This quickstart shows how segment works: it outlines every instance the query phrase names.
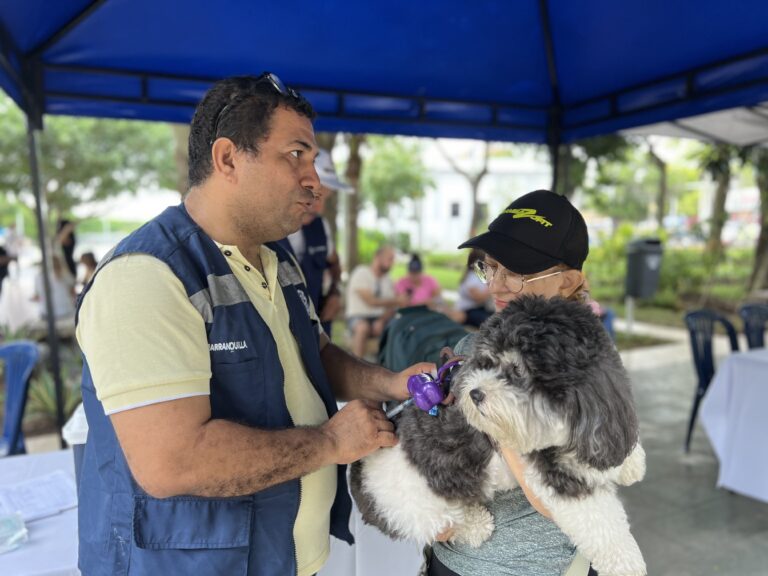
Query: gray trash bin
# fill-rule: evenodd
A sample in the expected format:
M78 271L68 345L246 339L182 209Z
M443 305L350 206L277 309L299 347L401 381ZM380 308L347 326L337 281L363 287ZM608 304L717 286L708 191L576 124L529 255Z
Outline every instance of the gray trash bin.
M637 298L652 298L658 288L663 250L660 239L650 238L632 241L627 246L627 270L625 286L626 296Z

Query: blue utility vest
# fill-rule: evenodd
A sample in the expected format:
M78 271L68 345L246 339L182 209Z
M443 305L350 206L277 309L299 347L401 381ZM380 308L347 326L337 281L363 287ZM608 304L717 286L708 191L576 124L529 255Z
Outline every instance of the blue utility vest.
M305 249L299 263L303 272L310 297L318 314L321 307L321 303L324 271L328 268L328 240L322 218L318 216L308 224L303 226L300 230L304 240ZM289 250L296 256L287 238L279 241L280 245Z
M79 567L84 575L209 575L288 576L297 572L293 529L301 497L298 478L249 495L227 498L180 496L161 499L150 497L133 479L110 420L96 395L86 358L83 371L82 394L89 427L79 486ZM181 281L190 300L205 320L211 363L210 398L212 417L264 429L282 429L294 426L284 398L284 375L275 341L216 244L195 224L182 205L171 207L118 244L95 273L110 260L129 253L146 253L166 263ZM290 329L296 338L308 376L326 406L330 418L338 408L322 367L316 325L309 319L306 289L295 266L282 248L269 244L278 255L278 277L290 316ZM352 544L353 539L348 527L351 501L347 492L345 466L338 466L338 489L331 513L331 534ZM88 285L78 303L78 309L89 289Z

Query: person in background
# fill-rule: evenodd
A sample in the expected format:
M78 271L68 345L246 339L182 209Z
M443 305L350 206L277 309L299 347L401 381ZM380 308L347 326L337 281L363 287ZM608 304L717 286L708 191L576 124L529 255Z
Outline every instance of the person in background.
M53 273L50 277L51 293L55 320L74 316L75 288L74 277L70 275L62 258L59 254L51 253L51 260ZM32 299L37 302L39 307L39 318L44 321L47 317L47 312L42 265L35 279L35 294Z
M522 196L509 205L490 225L488 231L464 242L459 248L472 248L483 252L483 258L475 261L475 268L480 279L487 284L497 312L504 309L509 303L526 295L573 300L589 305L588 285L582 268L589 251L588 231L583 217L566 197L544 190L538 190ZM501 447L502 455L520 485L516 490L497 493L488 506L495 519L495 529L490 539L477 548L450 542L450 529L439 536L433 547L428 576L487 576L493 574L513 574L517 576L596 576L588 562L580 556L568 538L551 519L551 514L529 489L525 477L525 464L519 454L509 447ZM444 349L443 354L467 355L471 353L475 334L468 334L452 351Z
M418 254L412 254L411 258L408 264L407 275L398 280L395 286L396 294L407 297L407 305L412 306L421 305L425 305L431 308L437 307L440 302L441 290L439 283L435 278L423 272L423 264Z
M93 252L84 252L80 257L79 262L84 268L82 277L79 284L84 287L89 283L94 274L97 267L98 263Z
M408 305L406 296L398 296L389 273L394 262L395 254L393 247L385 245L378 248L370 265L358 265L351 274L347 290L346 315L348 327L352 335L351 349L353 354L362 358L365 353L366 344L369 337L377 337L382 334L385 326L398 307Z
M76 223L67 219L61 219L58 224L57 229L57 233L55 239L55 245L62 254L66 268L73 279L77 277L77 265L74 257L74 253L76 245L76 237L75 233Z
M317 311L326 334L331 337L332 322L342 307L340 290L341 270L339 258L336 252L329 223L322 215L328 196L336 191L348 189L348 186L341 182L337 175L330 153L321 148L315 160L315 165L321 185L315 192L315 201L311 210L304 219L301 229L289 235L281 244L293 252L302 269L312 301Z
M446 311L446 314L458 323L478 327L490 316L491 312L488 308L490 293L488 285L479 278L475 272L476 263L484 258L484 252L473 247L468 256L467 264L460 283L457 301L454 309Z
M9 271L9 265L15 258L14 256L10 255L4 246L0 246L0 293L2 289L3 282L8 275Z

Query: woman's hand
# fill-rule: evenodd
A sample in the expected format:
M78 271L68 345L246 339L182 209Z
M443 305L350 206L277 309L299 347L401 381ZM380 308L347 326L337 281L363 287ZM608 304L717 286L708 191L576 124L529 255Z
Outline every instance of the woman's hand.
M404 400L410 397L407 385L409 377L413 375L424 373L436 374L437 367L434 363L428 362L419 362L393 375L393 379L390 388L390 392L392 399L399 400Z

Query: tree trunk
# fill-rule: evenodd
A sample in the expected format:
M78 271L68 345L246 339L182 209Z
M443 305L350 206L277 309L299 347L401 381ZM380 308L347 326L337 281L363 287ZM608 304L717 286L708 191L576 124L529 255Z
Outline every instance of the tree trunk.
M666 214L666 209L668 192L667 181L667 165L655 152L649 143L649 155L653 163L655 164L659 171L659 185L657 199L657 225L659 230L663 230L664 226L663 221Z
M471 178L470 181L472 200L472 210L470 232L469 237L471 238L477 235L480 228L483 223L480 222L481 214L480 206L478 197L479 193L479 188L482 176L479 177Z
M453 170L467 179L470 185L472 202L472 212L470 220L470 226L469 237L475 236L482 223L480 221L481 216L480 205L478 199L480 185L483 179L488 173L488 164L490 152L490 144L484 141L483 162L481 170L477 173L473 175L461 169L453 158L443 149L438 140L435 140L438 149L446 160L451 166Z
M365 135L359 134L352 134L347 137L347 142L349 149L349 156L345 176L347 183L354 188L348 195L347 209L345 217L347 233L346 252L346 269L351 271L358 265L358 238L357 219L360 201L359 192L359 183L361 174L362 162L360 151L361 146L365 139Z
M760 230L755 249L755 257L752 274L750 279L749 290L750 293L760 290L768 289L768 152L765 152L755 164L756 180L760 195Z
M555 192L570 199L575 191L571 181L571 168L573 157L572 146L568 144L561 144L558 148L557 158L558 166L558 180Z
M183 196L187 192L189 187L188 178L188 151L189 125L177 124L172 124L172 130L175 142L175 151L174 158L177 172L176 185L177 191Z
M338 246L338 230L337 221L339 201L338 195L345 193L338 191L330 195L326 201L324 212L322 214L326 219L330 225L332 240L333 238L334 245ZM318 132L316 135L316 141L319 147L331 153L335 144L336 136L336 132Z
M716 191L713 203L712 210L711 224L709 238L706 245L706 251L709 257L712 268L719 262L722 251L722 242L721 237L724 226L727 219L727 213L725 208L727 195L730 182L730 170L726 169L719 173L715 180L716 184Z

